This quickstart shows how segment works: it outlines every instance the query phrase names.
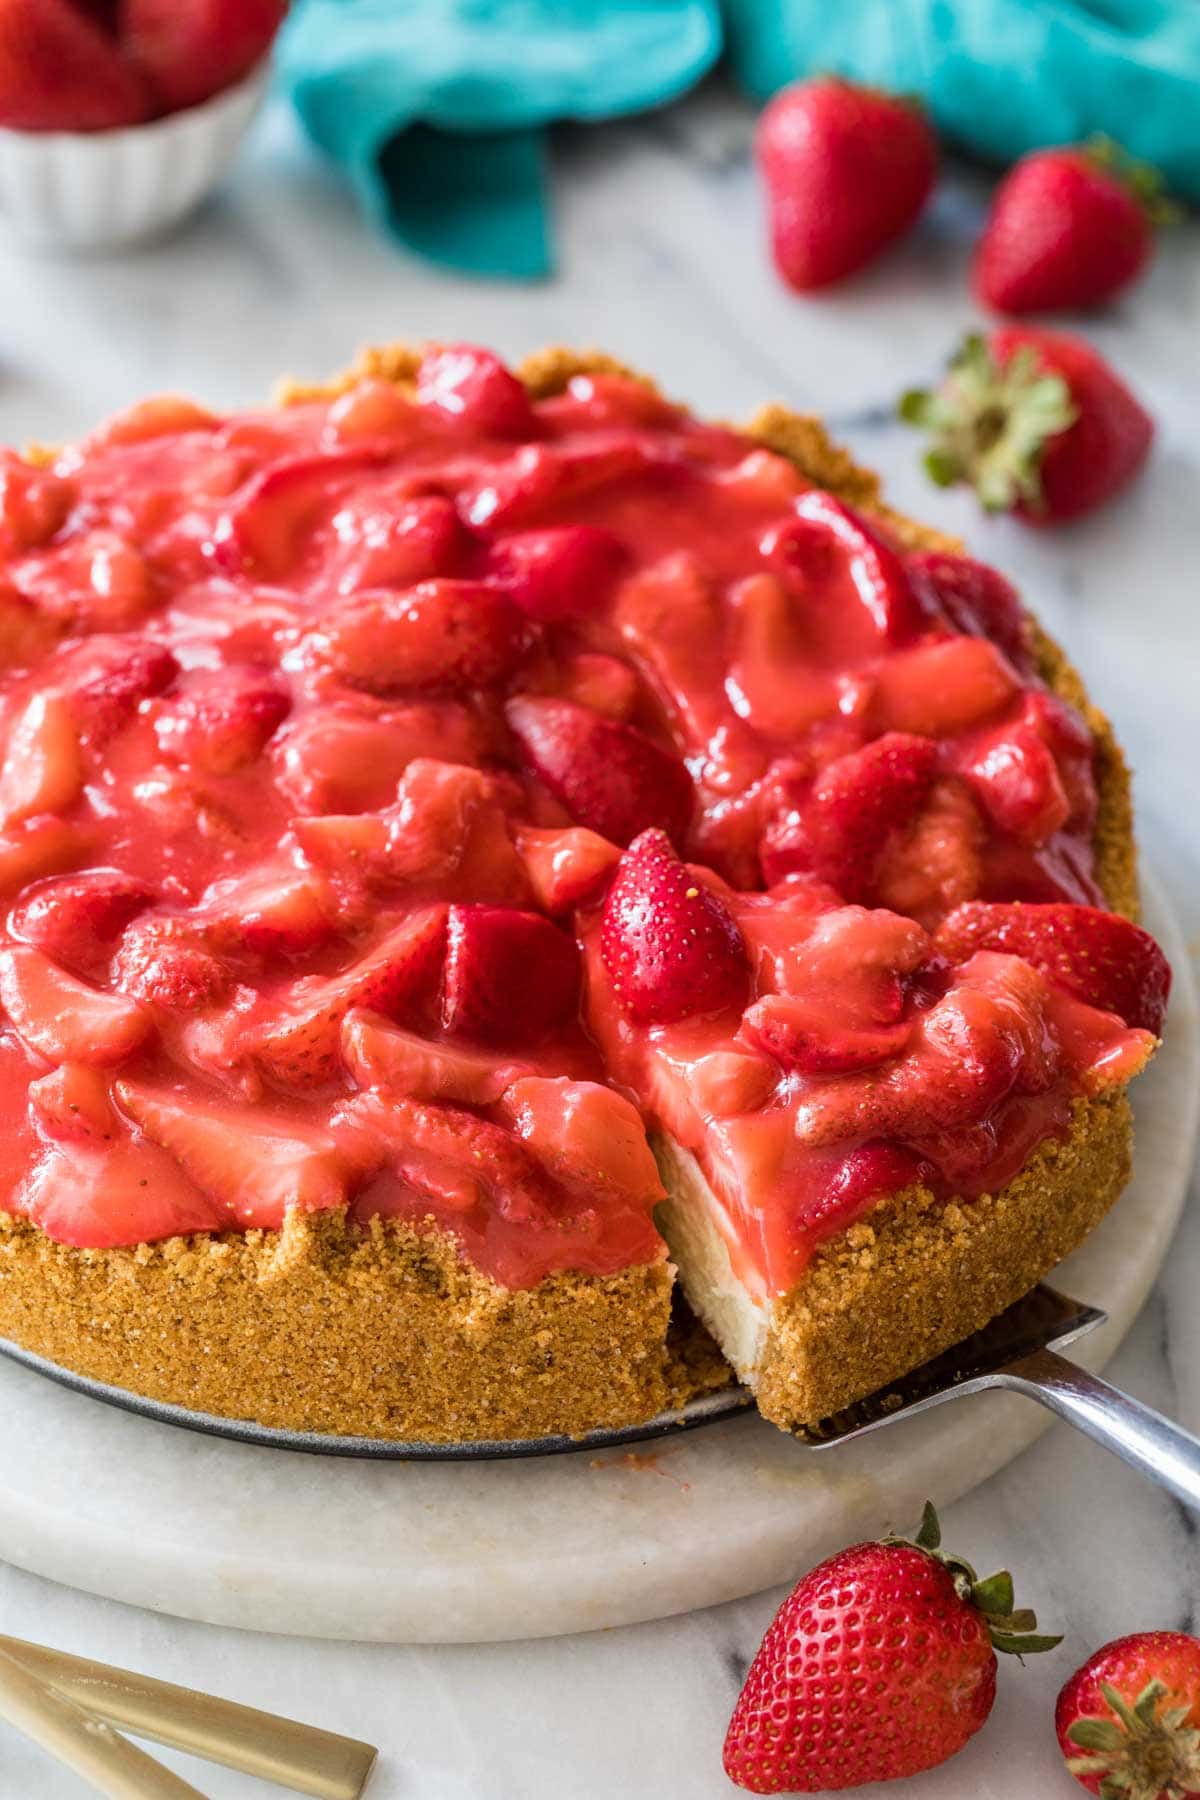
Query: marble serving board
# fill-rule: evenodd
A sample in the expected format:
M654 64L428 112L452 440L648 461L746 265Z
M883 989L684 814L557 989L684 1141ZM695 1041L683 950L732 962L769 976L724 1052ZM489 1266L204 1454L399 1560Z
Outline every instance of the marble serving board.
M486 1463L391 1463L309 1455L211 1437L118 1410L13 1363L0 1366L0 1541L7 1561L74 1586L156 1610L219 1624L307 1636L393 1642L477 1642L574 1632L658 1618L742 1596L784 1581L838 1545L916 1517L927 1493L946 1506L1010 1460L1038 1435L1048 1418L1032 1403L999 1393L967 1398L851 1444L824 1450L805 1448L753 1415L625 1449ZM1114 1213L1054 1279L1064 1291L1106 1308L1110 1322L1078 1345L1079 1361L1098 1368L1131 1324L1165 1255L1186 1194L1200 1099L1200 1037L1186 951L1163 897L1149 885L1147 916L1177 970L1167 1044L1136 1092L1138 1144L1135 1178Z

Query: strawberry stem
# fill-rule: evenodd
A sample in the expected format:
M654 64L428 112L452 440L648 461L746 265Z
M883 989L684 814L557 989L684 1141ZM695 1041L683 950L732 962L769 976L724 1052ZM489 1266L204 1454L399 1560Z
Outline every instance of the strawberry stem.
M897 406L900 419L931 432L931 443L924 460L927 472L939 487L966 481L975 488L986 512L1007 511L1019 503L1037 509L1043 505L1040 466L1049 440L1069 428L1078 416L1069 387L1062 375L1043 371L1033 350L1024 345L1000 368L981 335L971 334L952 360L943 383L935 390L908 390Z
M1022 1656L1052 1650L1062 1641L1061 1636L1038 1634L1036 1615L1028 1608L1014 1609L1014 1580L1006 1569L982 1579L965 1559L943 1549L940 1522L932 1502L926 1500L918 1533L911 1539L889 1534L881 1541L891 1545L904 1545L922 1550L951 1574L957 1594L984 1615L993 1648L998 1652Z
M1099 1800L1183 1800L1200 1788L1200 1732L1187 1726L1191 1705L1162 1706L1169 1693L1163 1681L1151 1680L1132 1703L1105 1682L1099 1688L1112 1717L1081 1717L1068 1728L1067 1737L1087 1755L1065 1759L1068 1771L1078 1777L1100 1776Z
M1093 165L1121 183L1139 204L1150 223L1157 227L1171 226L1181 222L1183 211L1169 198L1163 177L1155 167L1133 157L1115 140L1105 134L1093 134L1082 146L1085 155Z

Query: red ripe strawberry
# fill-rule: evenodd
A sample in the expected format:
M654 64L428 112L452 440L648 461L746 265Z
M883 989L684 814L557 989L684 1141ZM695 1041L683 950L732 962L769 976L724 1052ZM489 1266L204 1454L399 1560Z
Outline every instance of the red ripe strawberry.
M29 945L11 945L0 950L0 1003L19 1036L49 1062L75 1061L105 1065L122 1062L145 1041L152 1027L151 1017L137 1001L122 994L108 993L76 979Z
M44 880L27 890L9 915L9 931L70 971L95 976L111 952L115 940L136 914L152 903L153 896L143 884L115 869L96 869Z
M1119 1015L1131 1027L1161 1034L1171 983L1171 969L1153 936L1124 917L1092 907L1065 903L1039 904L967 902L950 913L935 932L935 946L952 961L962 962L980 949L1020 956L1088 1004Z
M1098 1649L1064 1685L1057 1700L1055 1725L1067 1768L1087 1791L1120 1800L1196 1800L1200 1793L1200 1638L1174 1631L1150 1631L1124 1636Z
M831 76L795 83L775 96L760 117L756 140L757 159L767 192L773 257L779 273L793 288L803 291L835 283L864 266L914 224L934 188L938 158L936 139L924 114L911 102Z
M1000 648L1019 672L1028 673L1033 665L1031 623L1015 587L995 568L967 557L940 550L917 554L909 559L909 571L915 581L928 587L934 601L957 632L988 638Z
M171 111L195 105L239 80L265 55L287 11L287 0L120 0L118 27L121 40L146 77L163 109Z
M168 687L180 670L175 657L165 647L114 634L94 636L66 649L52 666L54 685L67 695L75 723L86 741L98 748L131 720L142 700L158 694Z
M524 612L541 621L584 617L599 609L626 554L619 538L604 527L580 524L513 533L495 543L489 553L490 573Z
M506 679L516 668L525 647L525 630L520 612L505 595L479 583L444 578L425 581L403 592L366 595L333 610L307 633L299 648L302 661L330 671L346 684L380 695L494 685Z
M136 67L123 54L104 29L68 0L0 0L0 126L31 131L97 131L136 124L146 118L150 109L146 87Z
M1163 214L1161 181L1154 169L1132 162L1118 147L1102 137L1087 145L1040 149L1019 160L998 186L973 261L973 286L981 303L1003 313L1093 308L1123 290L1143 272L1153 254L1153 225Z
M229 774L254 762L291 708L291 695L286 683L274 672L235 666L209 670L197 670L182 677L178 690L162 700L154 712L154 728L160 753L168 761L213 774Z
M300 978L287 992L282 1006L249 1024L243 1044L283 1086L305 1089L335 1080L340 1068L341 1023L351 1009L360 1008L396 1018L410 1010L434 985L444 952L446 912L441 906L416 911L394 928L370 951L336 976Z
M442 1025L452 1037L493 1044L532 1045L569 1019L577 1006L580 982L579 955L575 941L539 914L485 905L452 905L449 910L442 1001Z
M827 587L839 575L847 608L860 607L873 634L892 645L906 644L923 631L928 623L922 590L914 585L902 557L875 524L826 490L813 488L795 500L792 513L780 526L769 529L759 545L769 565L798 572L802 581L811 574L815 585ZM831 609L836 602L831 594L825 602Z
M1005 1571L981 1581L970 1564L940 1548L940 1527L929 1503L915 1542L893 1537L848 1548L805 1575L782 1605L763 1638L734 1710L724 1747L724 1770L736 1785L759 1794L824 1792L910 1776L941 1764L959 1751L987 1719L994 1700L998 1651L1023 1655L1053 1648L1061 1639L1036 1635L1036 1619L1029 1610L1014 1611L1013 1578Z
M1012 511L1027 524L1040 525L1076 518L1102 505L1132 481L1147 459L1155 430L1152 418L1095 349L1081 338L1015 324L969 337L953 360L943 385L936 391L913 390L902 397L899 414L908 422L929 429L933 440L924 460L927 472L940 487L965 482L973 486L986 512Z
M563 699L523 695L508 703L507 717L519 745L523 761L580 824L623 846L649 827L658 826L676 840L687 824L692 808L692 781L684 764L633 727L607 719L591 709Z
M863 748L835 760L821 772L806 800L768 827L761 849L763 871L768 886L792 872L810 872L833 885L848 901L868 901L891 834L911 823L923 805L936 775L938 751L931 739L890 731Z
M644 831L622 855L604 909L599 951L619 1002L631 1016L643 1023L672 1023L694 1014L721 1011L744 1002L748 985L747 956L740 929L721 897L694 878L688 866L679 860L663 830Z
M459 423L475 434L526 438L535 434L535 421L524 387L493 353L478 347L460 344L431 349L424 357L417 373L417 402L448 421Z
M304 550L307 533L341 488L361 472L376 467L386 459L386 452L373 445L321 453L309 452L273 461L244 484L214 527L210 554L219 567L235 574L247 571L267 581L288 574Z

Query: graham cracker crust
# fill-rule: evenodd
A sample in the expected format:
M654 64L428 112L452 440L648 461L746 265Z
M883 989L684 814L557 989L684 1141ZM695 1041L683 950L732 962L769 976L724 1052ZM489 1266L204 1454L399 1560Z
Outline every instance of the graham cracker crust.
M508 1291L460 1260L450 1238L389 1220L352 1228L342 1212L291 1215L281 1232L203 1234L124 1249L82 1250L59 1244L25 1221L0 1212L0 1335L76 1372L171 1404L296 1430L439 1442L570 1434L643 1420L721 1382L725 1368L710 1341L683 1318L670 1328L673 1269L665 1260L605 1278L559 1273L524 1291ZM821 1418L972 1332L1034 1284L1096 1225L1127 1180L1132 1136L1128 1103L1120 1093L1077 1102L1068 1139L1043 1143L1021 1175L998 1195L943 1206L925 1188L894 1195L815 1257L801 1283L777 1303L759 1382L759 1409L782 1425ZM1137 883L1128 772L1110 725L1057 645L1038 632L1038 659L1047 684L1082 710L1096 736L1100 809L1096 835L1097 877L1114 909L1137 916ZM806 477L882 520L908 548L961 548L957 541L895 513L882 501L878 478L831 441L820 422L772 405L751 420L746 436L789 457ZM317 386L283 383L280 404L329 397L367 375L411 385L423 349L399 344L364 351L347 374ZM612 371L655 385L603 353L550 348L527 359L517 370L534 399L560 391L576 373Z

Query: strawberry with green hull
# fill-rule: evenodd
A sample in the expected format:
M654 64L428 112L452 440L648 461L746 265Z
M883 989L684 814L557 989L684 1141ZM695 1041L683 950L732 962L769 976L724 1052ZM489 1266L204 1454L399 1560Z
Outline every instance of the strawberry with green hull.
M969 1562L942 1549L937 1514L928 1502L916 1540L891 1537L845 1550L806 1574L783 1603L753 1660L728 1728L723 1758L726 1775L739 1787L757 1794L820 1793L913 1776L952 1758L986 1722L995 1698L998 1652L1022 1656L1052 1650L1062 1639L1038 1634L1035 1614L1015 1607L1013 1578L1004 1570L981 1581Z
M1148 1631L1122 1637L1099 1648L1063 1686L1056 1705L1055 1726L1067 1769L1088 1792L1105 1800L1200 1800L1200 1639L1174 1631Z
M1093 347L1079 337L1014 324L966 339L939 389L909 391L900 399L901 418L930 432L932 444L924 459L927 472L938 485L971 484L986 512L1011 511L1029 525L1048 525L1075 519L1107 503L1135 479L1148 458L1154 434L1153 420L1129 389Z
M1129 287L1148 267L1154 250L1154 226L1172 218L1157 171L1131 160L1113 141L1099 137L1083 145L1037 150L1018 161L997 188L974 258L972 282L980 302L996 311L1012 314L1097 307Z

